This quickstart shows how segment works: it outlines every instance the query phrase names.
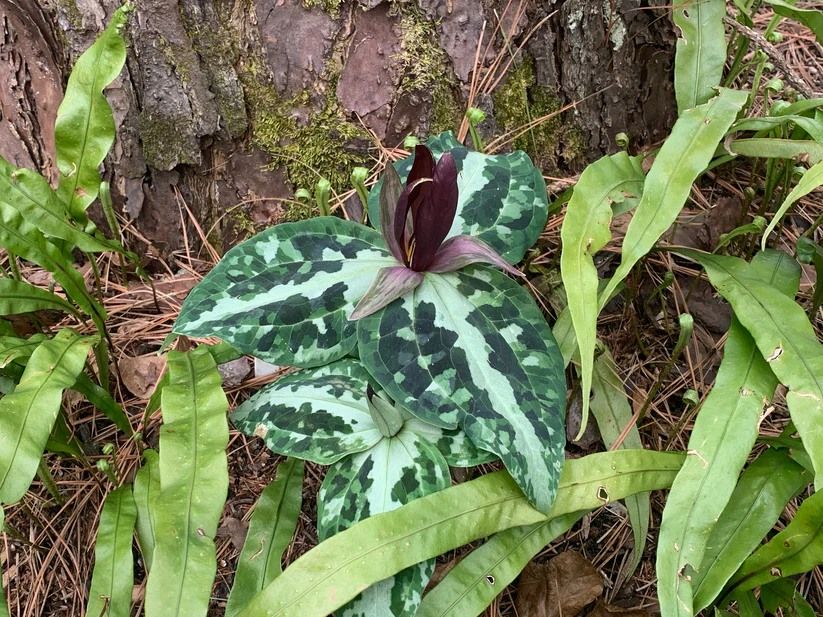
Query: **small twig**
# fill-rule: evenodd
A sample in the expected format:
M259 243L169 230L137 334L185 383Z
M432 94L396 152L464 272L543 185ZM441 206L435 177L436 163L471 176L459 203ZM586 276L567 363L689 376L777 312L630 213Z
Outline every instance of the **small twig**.
M784 76L789 85L806 98L815 98L821 96L821 93L815 91L791 69L777 50L762 34L750 28L727 16L723 18L725 23L740 34L750 40L756 48L762 51L767 55L774 65Z

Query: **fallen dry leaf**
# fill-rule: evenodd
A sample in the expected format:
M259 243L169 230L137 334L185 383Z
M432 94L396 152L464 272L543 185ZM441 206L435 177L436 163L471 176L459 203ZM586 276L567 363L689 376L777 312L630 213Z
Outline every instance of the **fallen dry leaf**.
M143 356L131 357L125 356L119 359L118 364L123 383L129 391L139 399L148 399L163 373L166 363L165 357L154 354L141 355Z
M594 566L577 552L567 551L558 555L545 564L531 562L524 570L520 576L517 592L516 609L518 617L574 617L580 613L584 607L596 600L603 592L602 578Z
M227 516L223 521L216 534L218 538L224 537L228 537L236 550L242 550L248 529L248 525L235 517Z
M589 614L588 617L650 617L651 613L643 609L627 609L605 604L600 601Z

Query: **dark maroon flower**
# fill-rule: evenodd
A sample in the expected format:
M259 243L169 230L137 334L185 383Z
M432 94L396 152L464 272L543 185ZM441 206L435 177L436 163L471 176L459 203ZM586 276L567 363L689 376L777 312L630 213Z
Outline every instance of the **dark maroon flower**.
M373 313L417 287L423 280L423 272L443 273L457 270L473 263L484 262L497 266L512 274L520 274L490 247L479 239L466 235L454 236L446 240L456 215L458 199L457 166L451 153L444 153L436 164L427 146L419 145L415 147L415 158L404 187L393 165L387 165L380 194L381 230L388 249L401 265L381 269L372 285L358 304L349 319L356 320Z

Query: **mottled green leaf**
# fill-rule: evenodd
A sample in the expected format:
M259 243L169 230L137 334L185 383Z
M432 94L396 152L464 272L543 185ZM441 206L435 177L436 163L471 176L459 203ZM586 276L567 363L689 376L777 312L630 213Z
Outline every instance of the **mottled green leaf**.
M360 359L373 377L395 401L421 419L432 424L452 428L459 423L475 446L497 454L529 498L542 511L548 511L552 503L563 462L565 387L563 361L550 330L536 304L524 289L500 272L481 266L446 274L427 273L423 283L410 294L376 314L358 321Z
M14 209L30 224L34 226L45 235L65 240L82 251L99 252L118 249L115 244L94 237L76 227L71 221L66 204L62 203L49 185L46 179L39 174L29 169L17 169L0 156L0 209Z
M330 468L321 487L318 499L318 537L322 541L362 520L379 513L391 511L417 498L434 493L449 486L450 476L446 461L435 446L405 426L394 437L384 438L371 449L344 459ZM415 614L425 587L434 570L434 561L430 559L410 567L371 586L340 611L343 617L402 617Z
M810 140L798 140L763 137L763 138L736 139L730 142L725 148L730 154L758 158L773 158L793 160L803 160L811 164L815 164L823 160L823 144Z
M731 305L742 325L749 331L763 356L776 376L789 390L786 399L792 419L815 468L815 484L818 489L823 488L823 345L819 342L812 326L802 308L778 289L753 276L753 270L746 262L738 258L713 255L691 250L681 250L683 255L701 264L705 269L712 284Z
M281 560L293 537L301 509L304 463L299 459L291 458L280 462L277 468L276 477L264 490L254 507L232 587L226 607L226 617L232 617L241 611L255 595L263 589L281 573Z
M471 617L480 614L511 583L534 556L560 535L566 532L582 517L584 513L573 513L532 525L516 527L497 533L479 548L473 551L452 568L439 584L425 596L416 617Z
M278 365L319 366L343 357L354 349L356 324L347 320L356 303L366 292L379 269L397 264L384 247L379 233L356 223L332 217L320 217L306 221L277 225L234 247L188 296L173 329L175 333L198 337L217 336L238 350Z
M585 429L588 413L596 335L596 325L598 313L598 274L593 259L594 254L605 246L611 238L609 226L612 218L612 204L628 201L634 201L642 194L644 178L640 157L630 157L624 151L614 155L605 157L586 167L576 185L568 205L561 232L562 249L560 263L561 274L568 302L568 307L580 353L583 401L581 433Z
M72 385L83 368L90 347L95 342L94 338L78 336L69 330L62 330L52 339L43 341L33 352L27 363L21 379L14 391L0 399L0 504L12 504L22 498L33 479L53 425L61 406L63 391Z
M121 32L130 10L127 5L119 9L114 13L108 26L92 45L78 59L70 74L64 98L58 110L55 127L55 136L57 163L60 174L58 194L72 216L81 218L85 210L97 196L101 180L99 168L114 142L115 132L114 118L103 91L119 74L126 60L126 48Z
M768 238L771 233L789 209L796 201L805 196L823 184L823 162L820 162L805 171L803 175L796 185L785 199L767 227L763 234L761 244L762 250L766 250L766 246Z
M823 563L823 492L818 491L803 501L790 524L746 560L729 584L739 589L749 590L779 578L807 572Z
M134 582L134 571L132 549L132 540L137 513L131 486L125 485L112 492L106 497L99 520L96 538L94 566L85 617L129 617L131 610L132 590Z
M622 244L621 263L600 296L600 311L614 290L630 272L632 268L654 245L675 220L685 203L694 181L707 167L716 149L747 99L747 93L721 88L719 94L708 102L682 112L654 161L644 184L643 195L628 227Z
M675 63L675 92L679 115L683 115L685 111L707 102L714 94L721 81L726 57L726 40L723 19L726 15L726 0L683 0L673 6L673 22L681 32L676 44Z
M610 449L632 420L633 411L627 397L624 385L618 373L615 362L609 350L605 346L601 354L595 359L592 384L591 410L596 422L605 446ZM631 558L620 571L623 576L630 576L637 567L642 559L649 527L650 513L650 493L638 493L625 497L625 503L632 529L634 543ZM620 448L642 449L643 445L636 423L633 423L624 437Z
M370 415L366 398L369 375L360 364L352 360L342 360L323 367L301 371L282 378L257 393L237 408L231 418L235 426L246 434L260 436L272 452L325 464L331 464L353 453L364 451L378 443L382 437Z
M788 501L807 485L812 477L783 451L770 448L744 471L726 507L711 531L700 566L693 575L692 584L695 611L701 610L718 599L725 585L745 560L758 546L780 517Z
M305 554L255 597L239 617L258 617L325 616L347 602L370 585L408 567L474 540L519 525L529 525L574 512L594 508L631 493L664 488L670 484L683 459L679 454L624 450L619 452L601 453L569 461L564 469L557 499L547 516L534 510L508 475L503 472L496 472L416 500L392 512L375 515L332 537Z
M228 477L226 447L228 443L227 402L215 363L207 348L202 347L188 353L170 352L168 356L169 383L162 392L163 425L161 429L159 458L160 492L155 501L155 547L147 583L145 604L147 617L203 617L207 614L216 568L214 537L228 491Z
M447 238L464 234L479 237L510 263L515 264L523 258L527 249L535 243L547 220L548 204L546 189L542 175L523 151L499 155L487 155L468 149L458 142L450 131L429 139L427 145L436 159L445 152L452 152L459 172L457 213ZM369 219L376 228L380 220L379 195L382 179L372 189L369 195ZM404 183L412 165L413 155L394 164Z
M819 43L823 43L823 12L818 8L804 8L795 6L791 3L781 0L764 0L769 4L776 14L796 20L806 26L813 31Z
M137 511L136 530L145 569L148 573L151 569L156 540L156 518L157 498L160 492L160 474L158 452L148 449L143 452L144 461L142 465L135 475L133 491Z
M711 532L732 494L758 434L760 416L773 395L777 380L749 334L737 319L733 318L715 382L696 419L688 444L688 456L670 491L662 517L657 548L658 596L663 616L693 617L694 611L693 573L700 568ZM760 253L749 267L752 275L767 284L776 285L790 298L796 293L800 272L796 262L783 253Z
M493 454L476 447L461 429L446 429L423 422L415 418L406 419L406 426L415 433L426 438L429 442L433 443L444 457L449 466L460 467L471 467L490 462L498 458Z
M321 487L318 499L318 537L322 541L372 515L393 510L414 499L446 488L450 482L448 467L444 458L435 446L409 429L405 427L393 437L385 438L368 450L343 459L330 468Z
M57 310L72 314L76 313L74 307L58 296L44 289L32 285L26 282L12 279L0 279L0 315L10 315L45 310Z

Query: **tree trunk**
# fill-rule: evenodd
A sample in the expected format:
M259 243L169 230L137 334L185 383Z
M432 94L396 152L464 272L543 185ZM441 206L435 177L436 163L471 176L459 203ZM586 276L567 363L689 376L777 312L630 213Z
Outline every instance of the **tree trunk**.
M459 126L474 79L480 86L473 103L488 113L481 130L487 136L498 135L574 102L576 107L518 137L510 147L524 148L547 173L563 174L579 170L584 163L616 148L615 135L625 132L636 146L663 138L674 120L672 73L674 34L664 0L392 0L139 0L126 33L131 44L127 66L108 92L118 128L117 142L106 164L117 207L148 245L144 254L167 258L182 245L182 226L192 224L188 209L212 242L226 246L259 227L306 215L306 207L288 201L298 186L311 189L319 176L328 177L336 191L348 189L350 168L368 162L376 139L391 147L409 134L420 136ZM33 167L55 178L53 125L70 64L93 40L118 4L118 0L0 0L3 31L0 43L0 78L7 86L0 90L0 154L20 166Z

